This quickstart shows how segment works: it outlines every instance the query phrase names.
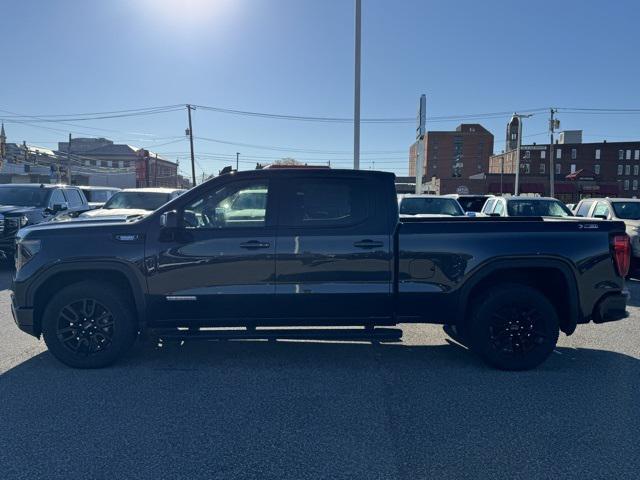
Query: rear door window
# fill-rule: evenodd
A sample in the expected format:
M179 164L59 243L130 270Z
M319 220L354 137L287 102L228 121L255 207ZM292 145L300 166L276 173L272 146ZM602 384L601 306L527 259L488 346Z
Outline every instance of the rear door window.
M69 208L74 208L81 207L84 203L79 191L75 189L65 189L65 193L66 195Z
M289 226L310 228L319 227L336 227L354 225L363 221L369 216L369 199L364 182L357 179L345 179L315 178L307 179L293 180L285 190L286 194L283 200L283 213L280 223L284 226Z

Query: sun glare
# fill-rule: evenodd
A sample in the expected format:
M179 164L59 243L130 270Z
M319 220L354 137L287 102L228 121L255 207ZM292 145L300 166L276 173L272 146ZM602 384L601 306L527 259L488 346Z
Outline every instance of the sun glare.
M138 0L138 4L151 19L166 24L170 24L178 26L191 27L209 25L218 20L223 18L228 15L234 4L238 3L238 0Z

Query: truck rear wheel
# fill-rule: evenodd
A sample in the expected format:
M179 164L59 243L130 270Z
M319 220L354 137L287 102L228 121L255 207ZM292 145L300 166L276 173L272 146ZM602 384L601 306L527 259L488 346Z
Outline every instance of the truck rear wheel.
M100 282L86 282L71 285L64 288L56 294L45 308L42 323L43 336L49 350L60 362L75 368L100 368L111 364L123 355L131 346L136 337L137 330L132 309L119 290L108 284Z
M499 369L508 370L527 370L537 367L549 357L555 348L559 334L559 323L557 313L554 307L546 297L536 289L524 285L512 284L506 284L495 287L475 306L469 326L470 341L472 350L480 355L486 363Z

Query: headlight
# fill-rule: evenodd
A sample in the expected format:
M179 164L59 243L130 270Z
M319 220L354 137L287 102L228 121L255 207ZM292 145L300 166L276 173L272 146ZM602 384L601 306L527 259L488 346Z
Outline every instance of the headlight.
M19 224L20 228L21 228L28 224L29 219L28 218L26 215L22 215L19 220Z

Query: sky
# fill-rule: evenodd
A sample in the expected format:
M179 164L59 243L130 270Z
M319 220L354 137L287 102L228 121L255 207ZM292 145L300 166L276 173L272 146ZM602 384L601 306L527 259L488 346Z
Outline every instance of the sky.
M107 119L48 122L14 115L48 116L190 104L245 111L312 117L351 118L353 114L354 48L354 0L114 0L98 2L82 0L2 0L0 112L10 142L23 142L52 148L70 133L75 137L108 137L117 142L148 148L180 163L181 171L190 172L186 108L180 107L152 115ZM362 124L362 166L407 174L409 145L415 140L415 118L419 95L427 94L427 130L452 130L460 120L442 121L436 117L500 113L476 121L495 134L495 152L504 149L504 130L511 113L558 106L562 129L584 129L584 141L640 140L640 112L623 114L563 113L562 108L640 109L640 36L637 31L640 5L636 0L589 1L533 0L525 2L504 1L362 0L362 118L405 119L400 123ZM192 116L198 173L216 173L240 154L241 170L284 157L345 167L352 166L353 124L285 120L226 114L197 107ZM524 121L524 143L548 142L547 115L545 110Z

